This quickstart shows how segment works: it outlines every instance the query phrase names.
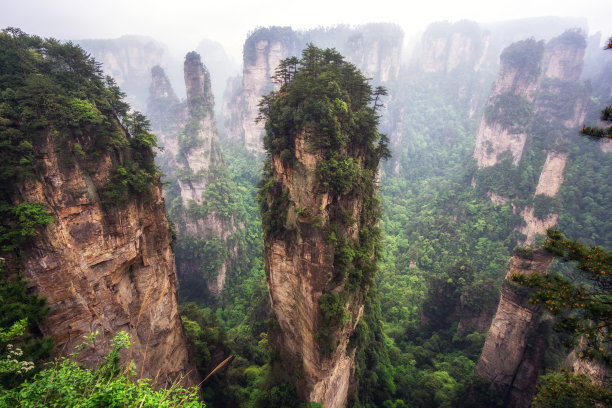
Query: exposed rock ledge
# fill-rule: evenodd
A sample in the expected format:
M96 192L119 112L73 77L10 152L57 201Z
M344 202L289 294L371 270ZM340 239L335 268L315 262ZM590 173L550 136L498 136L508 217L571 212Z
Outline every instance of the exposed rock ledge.
M542 194L553 197L557 194L564 179L563 174L567 158L567 154L553 151L549 151L546 161L541 172L538 184L536 188L535 195Z

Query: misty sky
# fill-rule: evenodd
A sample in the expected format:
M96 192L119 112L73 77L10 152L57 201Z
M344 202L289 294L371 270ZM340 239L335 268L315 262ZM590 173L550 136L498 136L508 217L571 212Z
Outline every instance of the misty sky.
M0 0L0 29L9 26L18 27L27 33L60 39L113 38L126 34L140 34L150 36L169 45L172 50L179 53L194 49L201 39L207 38L221 42L236 60L241 60L242 45L249 31L259 26L288 25L298 29L341 24L355 25L371 22L391 22L400 24L408 36L423 30L430 22L444 20L455 21L467 19L483 22L542 16L587 17L591 33L601 31L605 39L612 35L612 0L463 0L424 0L417 2L394 0L308 0L304 1L280 0L109 0Z

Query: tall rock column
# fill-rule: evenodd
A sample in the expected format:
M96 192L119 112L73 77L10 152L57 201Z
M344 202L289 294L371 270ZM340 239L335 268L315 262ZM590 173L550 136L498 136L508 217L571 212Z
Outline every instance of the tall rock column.
M289 27L280 27L276 26L257 29L250 34L243 47L243 75L232 82L228 82L228 98L224 104L224 116L227 123L227 138L237 143L243 143L248 150L259 153L263 151L262 140L263 124L255 121L258 115L258 104L262 96L273 90L277 90L279 85L271 80L281 60L301 52L307 43L331 45L341 52L369 78L373 78L376 83L384 83L396 79L399 73L403 36L402 29L395 25L384 23L377 23L358 26L354 28L341 27L317 29L305 31L294 31Z
M58 354L68 355L91 334L95 333L95 346L82 351L75 358L89 367L96 367L111 347L108 342L120 331L128 332L132 345L122 362L128 364L134 359L137 375L162 384L189 373L188 383L196 384L195 369L178 310L172 239L161 192L160 174L154 164L155 135L151 134L145 117L139 113L130 113L118 87L102 79L96 63L75 45L37 39L37 49L45 58L30 52L32 39L19 31L19 36L0 35L0 46L4 55L18 63L0 68L0 75L12 77L11 92L22 92L29 87L27 78L34 76L49 88L43 95L45 103L39 105L37 93L29 93L20 99L12 99L3 104L1 128L4 159L0 179L0 227L2 234L0 257L7 259L8 273L23 272L30 281L33 291L45 298L51 310L39 330L55 339ZM28 232L29 240L15 238L15 225L41 225L40 211L47 213L48 225ZM18 113L25 107L38 105L25 122ZM18 151L8 134L21 137Z
M150 90L149 107L155 129L165 150L161 158L161 168L169 177L169 185L166 190L166 197L169 202L169 214L177 229L176 263L178 276L181 283L181 293L190 298L201 298L208 292L219 294L223 289L228 271L237 254L237 244L230 239L237 230L235 216L229 208L232 202L232 189L226 170L218 138L214 115L214 102L209 73L196 52L189 52L185 58L184 71L187 99L183 102L178 102L162 69L157 67L152 70L152 85Z
M524 249L516 251L510 262L506 281L503 286L497 311L486 338L482 353L475 370L475 374L491 384L498 386L505 393L506 406L520 408L529 406L535 391L537 379L541 372L541 363L548 344L545 336L539 335L543 324L541 307L530 303L524 289L510 282L509 278L516 274L529 276L534 273L545 273L552 261L552 256L542 251L531 251Z
M579 81L586 43L582 33L570 30L546 43L531 39L518 42L507 47L501 54L499 71L484 112L477 135L474 154L479 170L475 178L477 187L485 190L495 203L511 203L514 212L520 214L525 223L515 228L521 235L518 241L522 245L533 245L537 234L541 234L558 222L558 215L554 203L563 182L568 153L567 141L578 132L586 114L591 87ZM539 170L539 177L529 174Z
M260 201L264 234L264 261L274 323L270 333L271 343L280 356L275 368L277 375L294 383L302 400L320 402L328 408L343 407L347 400L354 369L354 350L349 345L349 340L363 312L364 299L374 278L379 235L378 226L378 201L375 195L375 180L379 159L387 150L376 129L377 119L375 112L368 104L371 96L370 88L362 74L333 50L320 50L312 46L305 50L299 63L285 61L290 74L278 92L265 97L261 113L267 119L265 145L269 158L265 183L260 192Z

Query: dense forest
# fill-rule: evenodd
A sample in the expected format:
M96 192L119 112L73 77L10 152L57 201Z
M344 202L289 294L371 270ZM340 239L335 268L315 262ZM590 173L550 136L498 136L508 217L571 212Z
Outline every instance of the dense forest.
M331 360L346 348L351 364L347 407L569 407L610 406L610 284L612 239L609 129L612 79L608 51L590 50L584 31L560 24L542 37L517 39L505 33L521 24L494 27L464 22L430 25L409 63L400 64L402 30L392 25L342 26L297 33L287 26L253 30L244 45L245 78L276 45L286 54L259 86L258 126L262 126L261 150L235 138L232 121L253 117L241 93L252 85L233 78L223 101L214 100L209 72L195 51L185 57L186 100L178 100L160 66L153 69L147 116L131 109L119 87L79 45L27 35L17 29L5 29L0 36L0 145L5 158L0 168L0 262L0 403L27 406L110 406L119 399L124 406L318 407L304 392L308 367L297 364L282 346L300 335L286 333L273 278L272 242L287 242L287 259L317 258L313 249L304 255L298 245L320 235L321 257L331 267L317 279L311 338L320 362ZM166 388L153 387L130 358L133 335L119 330L101 350L94 329L75 350L58 352L44 324L52 308L25 277L29 255L41 245L36 239L61 216L45 202L27 201L23 192L32 180L52 181L43 170L51 150L56 152L65 175L76 167L91 175L109 224L127 222L122 212L149 206L162 184L177 271L180 319L198 375L199 393L169 380ZM536 317L525 339L508 336L506 341L527 344L521 366L532 365L537 384L520 390L489 379L478 368L491 325L508 295ZM101 162L109 163L108 177L98 180L93 176ZM453 52L454 40L470 45L462 55ZM444 43L445 55L430 52ZM239 116L224 110L240 107ZM132 264L124 270L133 279Z

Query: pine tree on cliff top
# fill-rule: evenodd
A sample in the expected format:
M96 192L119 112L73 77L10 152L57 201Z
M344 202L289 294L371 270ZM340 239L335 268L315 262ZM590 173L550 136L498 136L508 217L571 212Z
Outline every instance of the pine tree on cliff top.
M300 134L306 132L309 151L318 152L319 157L316 170L319 187L328 191L332 197L343 197L351 195L365 197L366 202L362 219L357 221L364 226L365 235L360 238L362 249L351 255L336 257L335 265L342 258L350 258L349 264L359 258L364 265L360 270L358 282L365 287L373 282L375 254L378 243L379 231L376 225L379 215L375 178L380 159L390 158L387 137L377 131L378 120L377 109L381 107L380 97L387 94L382 86L373 91L366 78L353 64L346 62L340 54L333 49L322 50L311 44L303 52L301 59L289 58L281 62L272 79L281 87L262 98L258 120L265 120L264 146L269 156L277 156L285 164L291 166L296 164L295 140ZM259 194L264 234L271 237L288 233L285 223L287 215L287 194L273 180L269 161ZM336 231L331 231L330 241L343 241ZM341 225L350 220L331 220Z
M324 268L317 264L316 275L312 280L321 291L319 296L313 295L312 299L318 299L317 318L311 334L317 341L321 359L333 358L341 341L350 342L349 347L358 349L355 359L359 378L365 379L365 371L374 371L375 367L365 367L365 358L359 358L360 350L378 350L378 345L370 344L382 338L382 328L373 323L371 303L376 303L374 281L380 249L380 230L378 226L380 202L377 196L376 178L379 161L390 156L386 136L378 132L378 109L382 107L381 98L387 91L382 87L372 88L362 73L333 49L323 50L309 44L300 58L292 57L281 62L273 77L279 89L261 98L259 120L265 121L264 147L269 157L258 196L267 251L273 242L293 252L299 243L313 237L313 246L322 248L325 255ZM309 198L303 198L296 191L302 187L288 184L297 179L307 184ZM271 276L275 269L266 267L266 275ZM365 304L365 311L360 319L358 310ZM325 204L319 205L318 198L325 197ZM295 372L295 366L287 367L287 371ZM356 330L351 324L360 322ZM280 337L283 330L276 329ZM304 159L309 154L308 164Z

